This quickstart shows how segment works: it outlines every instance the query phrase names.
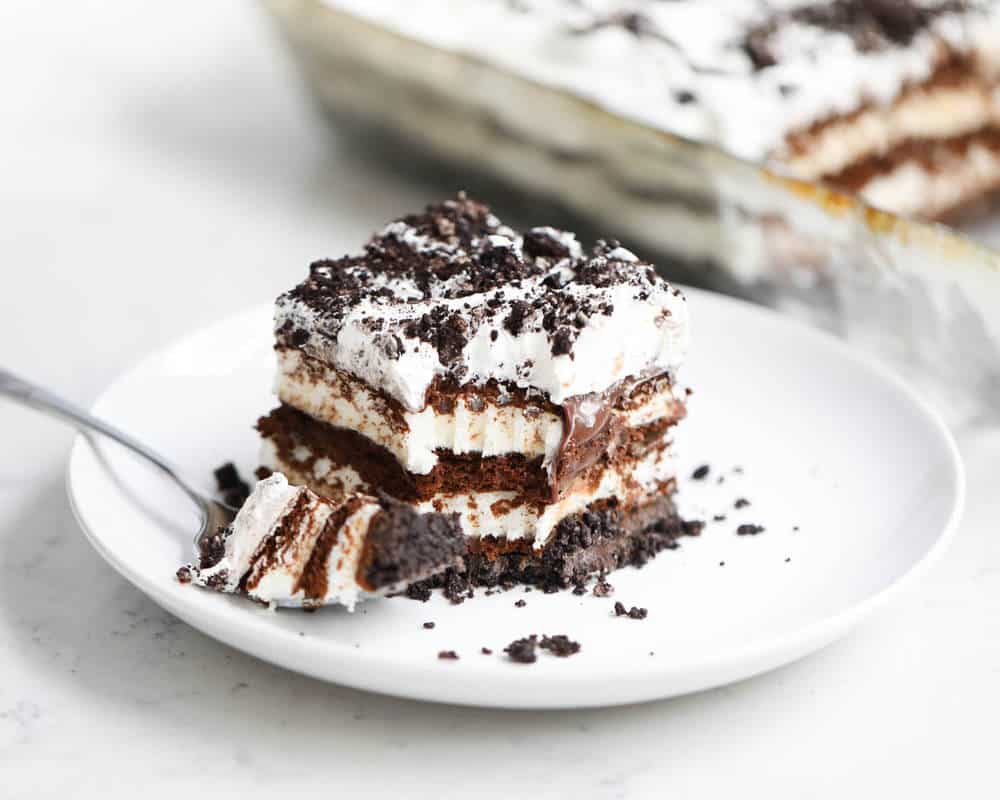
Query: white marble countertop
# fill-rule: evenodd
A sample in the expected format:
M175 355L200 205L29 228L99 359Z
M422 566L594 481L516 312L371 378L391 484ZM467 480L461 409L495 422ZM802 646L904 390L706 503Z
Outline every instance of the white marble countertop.
M0 403L0 797L167 796L189 788L213 797L314 788L373 797L517 796L599 798L768 796L783 797L996 797L995 721L1000 713L1000 500L997 488L1000 430L982 430L961 440L970 475L969 509L953 549L929 577L846 640L796 665L738 685L673 701L599 711L555 713L489 712L405 702L330 686L268 666L206 638L163 612L106 566L75 527L62 484L71 432L33 413ZM8 1L0 11L0 52L5 76L0 146L0 362L88 404L111 378L148 350L237 308L269 299L299 277L308 259L353 245L378 222L427 201L426 189L358 163L316 123L258 8L237 3L171 4L46 4Z

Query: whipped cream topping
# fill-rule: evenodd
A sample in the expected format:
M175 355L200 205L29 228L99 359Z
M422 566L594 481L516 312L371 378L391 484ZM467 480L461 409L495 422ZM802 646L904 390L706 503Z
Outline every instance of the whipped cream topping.
M600 242L586 254L572 235L549 228L535 228L522 235L505 226L481 204L461 196L391 224L369 242L363 254L312 264L309 279L278 299L275 322L278 345L302 350L308 355L355 376L415 412L424 409L427 391L437 379L449 386L494 381L540 392L557 404L577 395L600 392L625 379L676 370L688 347L688 318L685 296L653 272L653 268L616 242Z
M907 87L930 78L945 49L961 54L975 53L978 68L994 75L1000 66L1000 4L993 0L896 0L876 3L863 0L671 0L484 0L460 4L445 0L410 0L405 13L391 0L322 0L327 4L434 46L481 59L533 81L581 95L611 111L675 134L719 145L745 159L782 161L787 135L870 104L886 107Z

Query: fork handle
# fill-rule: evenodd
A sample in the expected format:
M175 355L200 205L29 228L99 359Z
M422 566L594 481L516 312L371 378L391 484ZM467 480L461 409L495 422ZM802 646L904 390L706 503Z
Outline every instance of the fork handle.
M183 491L200 507L204 508L206 500L200 493L189 485L169 462L153 450L122 431L42 387L32 383L0 367L0 395L73 424L78 428L99 433L117 442L153 464L178 484Z

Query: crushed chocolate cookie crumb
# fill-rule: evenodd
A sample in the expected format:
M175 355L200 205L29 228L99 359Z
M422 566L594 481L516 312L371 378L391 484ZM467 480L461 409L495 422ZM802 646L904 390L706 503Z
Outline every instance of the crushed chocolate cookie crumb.
M516 607L521 608L526 606L526 601L523 599L518 599L514 604Z
M408 585L404 593L407 598L423 602L427 602L431 596L431 589L426 582L419 582Z
M432 621L427 621L429 622L424 622L422 626L425 629L429 629L427 630L433 629L436 627L436 623Z
M555 333L552 339L552 344L551 351L553 356L571 355L575 338L573 333L569 327L561 327Z
M540 648L546 650L559 657L567 657L579 652L581 648L580 644L568 638L566 635L559 634L554 636L543 635L539 645Z
M480 652L484 655L491 655L493 654L493 650L487 647L482 647Z
M460 604L469 598L471 589L466 576L453 569L449 569L446 573L444 580L444 592L445 596L451 603L456 605Z
M572 590L572 594L579 596L586 594L587 590L585 584L579 583L574 586Z
M743 536L750 535L756 535L765 531L764 526L753 524L742 524L737 529L737 535Z
M708 475L710 471L710 465L704 464L695 469L691 475L692 479L697 480L704 480Z
M627 610L622 602L616 600L614 607L614 615L617 617L626 616L632 619L639 620L645 619L648 615L648 610L645 608L633 606Z
M185 584L192 583L193 577L190 567L184 566L177 570L176 575L178 582Z
M438 654L438 658L442 660L458 660L459 658L458 654L453 650L448 650L446 651L440 651Z
M593 595L597 597L608 597L614 594L614 586L605 580L600 580L595 585L592 591Z
M533 636L518 639L510 643L504 650L511 661L525 664L534 663L537 659L536 649L537 647L537 636Z
M721 522L726 520L727 518L728 517L724 514L717 514L713 516L713 521L717 522Z
M743 497L739 497L734 503L734 508L741 509L750 506L751 504L749 500Z
M215 478L218 492L222 495L223 501L232 508L239 509L246 501L250 494L251 489L248 483L242 480L233 462L227 462L213 472Z

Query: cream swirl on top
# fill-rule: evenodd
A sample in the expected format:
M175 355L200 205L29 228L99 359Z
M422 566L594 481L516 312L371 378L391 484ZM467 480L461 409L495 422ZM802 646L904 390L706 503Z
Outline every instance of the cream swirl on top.
M308 355L355 376L399 401L408 411L423 409L427 391L437 379L452 387L494 381L544 393L554 403L605 390L626 379L671 371L682 363L688 345L688 318L685 297L618 242L600 242L586 254L572 235L549 228L535 228L521 235L501 223L485 205L461 196L390 224L369 242L363 254L312 264L307 280L278 299L275 322L278 347L300 348Z

